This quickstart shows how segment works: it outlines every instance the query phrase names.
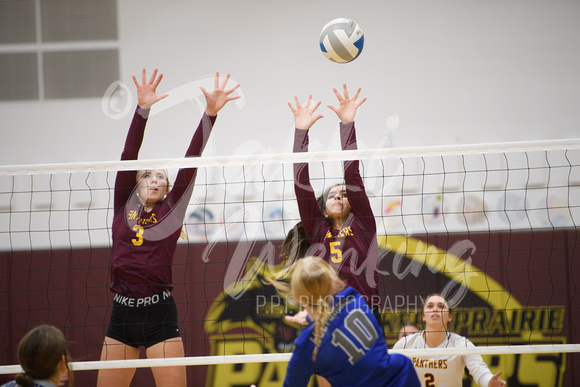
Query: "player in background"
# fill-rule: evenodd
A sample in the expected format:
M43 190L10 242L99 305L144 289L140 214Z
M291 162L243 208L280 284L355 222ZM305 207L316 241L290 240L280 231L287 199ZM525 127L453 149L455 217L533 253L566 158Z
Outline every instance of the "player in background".
M74 386L74 376L70 366L71 359L68 352L66 340L64 334L56 327L49 325L41 325L27 332L20 342L17 351L18 361L24 372L16 373L14 381L2 385L2 387L52 387L59 386L61 382L68 379L68 386Z
M398 335L397 340L399 340L404 337L409 336L415 333L419 332L420 329L414 324L412 323L404 323L400 328L398 332Z
M501 387L507 383L499 378L501 371L493 375L480 355L448 355L446 356L422 357L413 357L412 361L420 381L424 386L461 386L465 367L469 370L470 374L480 387ZM473 343L466 338L447 330L448 323L452 321L452 312L449 307L447 300L439 294L433 294L426 297L423 312L423 319L426 329L402 338L394 345L393 349L398 349L470 347L475 347Z
M177 308L171 292L173 288L171 267L176 246L182 230L183 220L193 189L197 168L179 169L173 188L164 169L133 171L119 171L116 176L114 195L114 213L112 231L113 242L110 272L111 278L110 288L114 295L112 312L101 355L101 360L139 359L139 348L145 346L147 358L184 357L184 347L178 327ZM156 90L163 76L158 77L156 68L148 82L143 68L141 84L133 77L137 89L138 103L126 140L121 160L136 160L141 146L150 108L168 94L158 95ZM208 140L218 112L229 102L240 97L230 95L238 86L225 90L229 75L220 83L219 73L215 73L215 89L210 92L201 87L206 101L205 112L186 152L186 157L200 156ZM135 372L135 368L121 369L100 369L98 376L97 387L121 386L129 386ZM186 386L186 367L157 367L152 369L157 386Z
M308 256L295 262L290 269L291 276L290 283L273 281L272 284L281 292L289 295L305 309L312 322L301 333L296 342L294 351L288 365L284 385L294 387L307 386L312 375L316 374L323 377L333 386L376 386L419 387L420 385L410 360L402 355L388 353L382 330L365 300L357 290L347 286L337 275L334 269L324 260L318 257Z

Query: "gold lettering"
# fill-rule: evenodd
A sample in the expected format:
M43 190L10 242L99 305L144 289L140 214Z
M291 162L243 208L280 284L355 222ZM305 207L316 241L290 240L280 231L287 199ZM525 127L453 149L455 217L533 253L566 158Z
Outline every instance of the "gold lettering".
M146 219L140 218L139 219L139 223L142 225L146 225L152 223L157 223L157 221L155 213L152 213L150 217Z
M501 310L497 310L492 313L491 318L489 325L489 334L496 332L500 334L505 334L509 329L508 320L505 311Z
M482 308L468 308L456 310L453 314L453 318L449 326L449 331L461 334L466 331L470 337L487 336L494 334L509 335L527 334L531 330L549 334L561 333L564 329L565 317L565 308L561 306L542 306L516 310L482 310ZM398 331L402 321L421 322L422 312L406 312L398 313L387 297L383 305L384 309L392 311L383 314L385 324L384 328L387 336L394 336Z
M475 310L473 314L472 322L470 332L486 332L485 323L488 318L488 313L485 312L487 311L481 310Z
M559 308L551 308L548 314L546 329L547 332L562 332L564 327L565 308L561 307Z
M457 312L453 313L454 317L451 322L450 326L450 330L456 332L460 332L464 329L469 330L469 329L473 323L473 313L470 311L464 311L462 312Z

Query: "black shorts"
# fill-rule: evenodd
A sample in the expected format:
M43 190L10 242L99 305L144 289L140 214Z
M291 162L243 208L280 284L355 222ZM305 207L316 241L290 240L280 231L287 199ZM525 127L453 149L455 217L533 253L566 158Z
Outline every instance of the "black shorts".
M172 295L167 291L157 295L143 299L131 299L115 294L111 314L109 325L106 334L106 336L130 346L136 348L143 346L147 348L164 341L181 336L178 327L177 322L178 318L176 305Z

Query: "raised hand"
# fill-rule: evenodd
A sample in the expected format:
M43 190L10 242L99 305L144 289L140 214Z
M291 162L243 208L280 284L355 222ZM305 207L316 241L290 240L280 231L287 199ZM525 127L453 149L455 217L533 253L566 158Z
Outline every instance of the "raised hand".
M337 107L330 105L326 105L335 112L342 123L349 123L354 121L358 108L366 101L366 97L360 101L356 101L362 88L358 88L355 94L351 99L349 96L346 83L343 85L343 89L344 97L334 88L333 90L339 101L339 106Z
M324 116L321 115L313 116L314 113L319 106L321 102L317 102L313 107L310 107L312 96L310 94L304 106L301 105L297 96L293 97L295 98L296 108L289 102L288 104L294 116L295 126L297 129L308 130L318 120Z
M163 77L163 74L160 74L158 78L157 75L158 69L154 69L153 73L148 83L146 77L146 69L142 69L142 83L140 85L135 76L132 77L135 84L137 88L138 100L139 105L141 108L148 109L153 105L162 99L166 98L168 94L156 95L156 89Z
M210 116L214 116L229 102L237 99L241 96L230 96L240 85L238 84L229 90L225 90L225 87L230 77L230 74L227 74L224 80L220 86L219 79L219 74L220 73L216 72L214 89L211 93L207 91L204 87L200 87L201 90L206 100L206 114Z

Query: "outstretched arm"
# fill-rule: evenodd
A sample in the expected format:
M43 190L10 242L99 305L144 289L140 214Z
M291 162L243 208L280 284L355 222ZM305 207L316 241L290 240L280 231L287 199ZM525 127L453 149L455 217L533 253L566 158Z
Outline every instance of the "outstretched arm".
M306 310L302 310L300 311L294 315L286 315L285 318L286 321L299 324L300 325L305 325L303 326L309 325L310 322L308 320L308 314Z
M305 233L311 243L318 242L320 225L324 222L324 217L320 209L313 189L310 183L308 163L294 163L293 167L294 173L294 179L295 193L299 210ZM295 129L294 138L294 146L293 151L296 153L306 153L308 149L309 140L308 136L309 130L316 121L323 117L320 115L313 116L320 103L319 101L311 107L312 97L310 94L304 106L301 105L298 97L295 97L296 108L289 102L288 104L294 116Z
M205 88L200 87L206 99L206 108L205 113L202 117L198 127L195 132L184 157L196 157L201 155L209 139L217 114L228 102L240 98L240 96L229 96L239 87L239 83L226 91L226 87L231 74L227 74L220 85L220 77L217 71L215 76L214 91L208 92ZM179 202L188 202L192 192L197 172L197 168L184 168L179 171L172 189L166 199L169 204L173 205Z
M138 106L133 117L127 136L123 151L121 155L121 160L136 160L143 140L146 123L148 118L149 110L154 104L162 99L166 98L168 94L157 95L156 89L163 77L161 73L158 77L156 68L148 82L147 80L146 69L142 69L142 83L137 82L137 77L133 76L133 80L137 88ZM136 175L136 171L119 171L116 176L114 200L115 209L122 208L128 199L135 184Z
M344 160L344 175L347 194L353 213L362 227L366 229L370 235L376 234L376 224L372 210L359 169L359 160ZM366 97L359 101L358 100L361 89L359 87L351 99L349 95L346 84L343 84L343 95L340 94L337 89L333 89L338 101L338 107L329 105L328 107L335 112L341 121L340 128L341 145L343 150L357 150L356 132L354 121L358 108L366 101Z
M492 373L480 355L464 355L465 364L471 375L475 381L479 386L498 387L505 385L505 381L499 379L501 372L494 375ZM466 338L461 338L465 340L465 346L468 348L475 348L474 344Z
M132 77L137 89L138 107L129 130L122 155L120 160L132 160L137 159L138 153L143 139L144 131L150 109L154 104L168 96L168 94L157 95L156 89L163 78L163 74L157 75L158 70L154 69L150 79L147 82L146 69L142 69L142 83L140 84L135 76Z

